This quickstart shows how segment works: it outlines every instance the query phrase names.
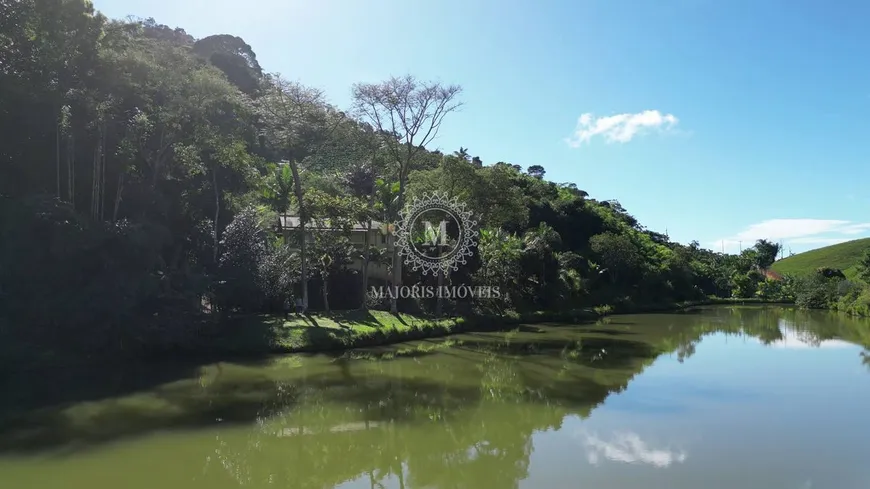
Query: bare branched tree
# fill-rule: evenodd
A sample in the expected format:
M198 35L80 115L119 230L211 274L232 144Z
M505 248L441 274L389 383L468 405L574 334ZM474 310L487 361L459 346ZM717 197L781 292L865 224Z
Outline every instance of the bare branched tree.
M377 84L355 84L352 90L354 114L372 125L384 139L385 149L396 166L399 180L399 192L389 215L396 220L404 204L404 195L408 174L415 157L436 137L445 116L461 107L458 97L462 90L458 85L445 86L435 82L418 81L415 77L408 75L403 77L394 77ZM401 284L401 271L399 250L394 245L393 252L392 282L395 287ZM391 300L391 312L398 312L394 296Z

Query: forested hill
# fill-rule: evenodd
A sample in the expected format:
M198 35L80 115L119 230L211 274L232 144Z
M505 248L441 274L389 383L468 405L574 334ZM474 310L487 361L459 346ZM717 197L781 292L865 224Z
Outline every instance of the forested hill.
M332 107L320 91L269 73L258 63L254 48L230 33L195 39L183 30L153 21L108 20L83 0L2 0L5 15L0 22L0 122L4 141L0 162L0 310L9 324L25 325L9 333L21 340L76 344L84 331L99 330L87 340L109 346L186 341L193 333L188 325L208 311L230 314L275 310L288 297L307 297L312 309L365 307L366 273L349 265L356 260L391 262L394 257L352 247L346 236L319 236L303 250L272 233L278 212L300 215L303 222L326 217L343 229L373 221L393 222L406 199L435 190L464 199L475 212L481 236L474 260L451 281L500 286L504 294L497 303L444 303L444 312L536 310L606 304L677 301L710 296L755 295L762 277L754 272L771 264L777 248L766 241L738 256L723 255L647 230L615 200L597 201L575 184L547 182L541 162L483 162L464 148L444 154L426 146L463 100L461 86L428 82L409 76L350 87L352 107ZM390 306L426 313L436 306L425 301ZM407 271L402 283L423 280Z

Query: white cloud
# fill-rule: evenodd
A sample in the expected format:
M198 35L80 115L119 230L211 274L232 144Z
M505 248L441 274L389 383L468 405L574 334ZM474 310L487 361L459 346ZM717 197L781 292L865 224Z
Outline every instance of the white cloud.
M852 224L843 228L838 232L845 234L858 234L870 231L870 223L865 223L861 224Z
M755 224L750 226L745 230L737 234L734 239L752 240L765 238L775 240L808 236L830 231L848 224L850 221L836 220L802 219L774 219Z
M583 434L585 444L587 448L587 460L594 465L598 464L602 458L612 461L627 463L643 463L662 468L667 467L675 463L682 463L687 459L687 453L680 451L649 448L645 442L635 433L615 433L612 441L606 442L594 435Z
M859 223L843 220L803 219L773 219L750 225L736 235L718 240L710 244L714 251L721 251L724 245L725 252L736 252L741 248L751 247L757 239L765 239L777 242L782 241L784 245L817 245L826 246L856 239L857 235L870 233L870 223Z
M646 131L665 131L677 125L679 121L677 117L672 114L663 114L657 110L647 110L637 113L626 113L596 118L592 113L584 113L578 119L577 126L571 137L565 140L569 145L575 148L590 142L592 138L598 136L603 138L608 143L627 143L640 133Z
M823 245L825 246L842 243L850 240L850 238L837 238L815 237L803 237L789 240L789 243L796 244L802 244Z

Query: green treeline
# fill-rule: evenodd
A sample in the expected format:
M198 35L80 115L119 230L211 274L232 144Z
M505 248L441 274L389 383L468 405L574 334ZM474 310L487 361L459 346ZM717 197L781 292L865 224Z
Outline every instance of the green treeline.
M278 312L298 299L316 311L375 307L421 314L495 314L601 306L625 309L715 297L794 298L794 284L765 279L764 272L777 256L779 246L763 240L737 257L669 241L668 236L646 229L615 200L595 200L573 183L547 182L543 166L481 161L465 148L446 154L426 148L461 103L462 87L422 81L410 76L351 86L352 107L332 107L320 91L263 71L252 48L237 36L222 34L195 39L184 31L146 20L107 20L85 0L1 0L4 12L0 27L0 124L4 136L0 163L0 345L35 345L40 352L71 350L91 353L176 348L219 334L227 314ZM464 200L474 212L480 231L479 245L467 265L447 279L450 284L499 286L499 299L401 300L367 305L365 291L373 285L436 283L430 278L393 265L395 258L374 243L351 243L351 229L394 221L409 198L436 191ZM367 263L380 264L392 274L388 281L369 276ZM287 233L279 214L299 218Z

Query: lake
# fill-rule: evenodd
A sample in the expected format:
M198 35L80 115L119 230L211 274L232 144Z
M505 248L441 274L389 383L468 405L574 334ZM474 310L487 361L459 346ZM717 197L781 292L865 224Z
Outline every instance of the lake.
M146 365L22 373L0 393L0 488L37 489L420 488L867 489L870 485L870 355L862 345L870 345L870 323L825 312L804 312L784 307L703 307L680 313L614 316L587 325L526 325L509 332L474 334L324 355L290 355L254 361Z

